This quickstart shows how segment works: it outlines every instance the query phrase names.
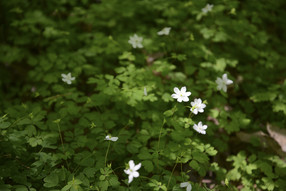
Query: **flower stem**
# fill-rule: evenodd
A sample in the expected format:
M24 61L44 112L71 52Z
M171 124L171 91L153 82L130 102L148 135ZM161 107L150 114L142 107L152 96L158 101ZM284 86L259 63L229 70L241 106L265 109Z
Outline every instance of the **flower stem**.
M109 151L110 145L110 141L107 142L109 142L108 145L108 146L105 157L105 165L106 167L107 160L107 156Z
M65 152L64 143L63 145L63 140L61 132L61 128L60 127L59 122L55 123L57 124L58 129L61 142L64 154L66 154ZM66 159L65 160L66 164L69 171L69 166Z
M62 139L61 129L59 123L56 123L58 127L59 134L61 142L63 149L64 151L63 137Z
M169 178L167 186L167 191L168 189L168 187L170 183L173 173L178 163L177 164L178 160L178 158L177 156L176 163L173 168L171 174L170 178Z
M166 121L164 117L163 123L160 129L158 140L157 149L158 159L159 161L159 155L160 141L162 130L164 125ZM159 168L159 165L157 160L157 168Z

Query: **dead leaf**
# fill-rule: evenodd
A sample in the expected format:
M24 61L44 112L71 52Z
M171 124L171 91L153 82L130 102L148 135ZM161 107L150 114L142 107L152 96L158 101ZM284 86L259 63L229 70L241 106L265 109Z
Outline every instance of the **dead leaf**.
M272 125L268 123L267 124L267 130L270 135L281 147L282 151L286 152L286 130Z
M263 148L268 149L271 153L271 151L274 152L281 157L284 158L286 157L286 155L281 149L278 143L272 138L268 135L261 131L257 131L259 132L250 133L240 132L236 133L237 138L241 141L244 142L248 143L252 143L253 140L257 139L260 143L260 144Z

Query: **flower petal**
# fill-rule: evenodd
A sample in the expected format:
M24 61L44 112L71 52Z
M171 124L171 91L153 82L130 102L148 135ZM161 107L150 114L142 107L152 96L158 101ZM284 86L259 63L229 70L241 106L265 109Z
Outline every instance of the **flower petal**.
M187 92L186 91L185 96L190 96L191 94L191 92Z
M184 102L188 102L189 100L189 98L185 96L182 98Z
M126 169L123 171L127 174L130 174L132 172L128 169Z
M188 184L186 191L191 191L192 189L192 188L191 184Z
M180 184L180 187L187 187L189 184L189 182L184 182Z
M186 87L185 86L181 88L181 92L184 93L186 93Z
M139 177L139 173L136 171L135 171L132 173L133 177L137 178L135 177Z
M137 164L136 167L135 165L133 169L137 171L138 170L141 168L141 163Z
M227 85L229 85L233 83L233 81L228 79L226 82Z
M133 169L135 165L133 160L130 160L129 163L129 168L132 169Z
M227 81L227 74L223 74L222 78L223 77L222 79L225 81Z
M178 99L179 97L179 95L177 94L172 94L171 97L175 99Z
M176 87L175 86L174 91L177 95L178 94L180 93L180 90Z
M129 175L128 178L129 179L128 181L129 185L133 180L133 176L131 175Z
M226 85L222 87L223 91L226 92L227 92L227 86Z
M111 137L110 140L114 142L118 140L118 137Z

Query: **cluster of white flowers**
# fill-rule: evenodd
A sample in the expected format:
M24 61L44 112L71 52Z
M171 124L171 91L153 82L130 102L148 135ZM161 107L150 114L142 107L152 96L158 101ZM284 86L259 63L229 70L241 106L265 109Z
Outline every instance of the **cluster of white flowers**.
M137 172L141 167L141 163L140 163L136 165L135 164L133 160L130 160L129 163L128 168L124 170L125 173L129 175L128 178L128 183L130 184L133 180L134 176L135 178L139 177L139 173ZM111 135L107 135L104 140L116 142L118 139L118 137L112 137Z
M179 88L175 87L174 90L175 93L171 95L172 98L177 99L178 102L187 102L189 101L189 97L191 94L191 92L187 92L187 90L185 86L180 89L179 91ZM199 112L202 113L204 112L204 108L206 107L206 104L202 102L203 101L199 98L198 98L191 102L191 106L192 106L190 110L193 114L197 115ZM227 90L227 85L229 85L233 83L233 81L229 79L228 80L227 74L223 74L222 78L220 78L218 77L216 81L218 90L223 90L225 93ZM201 121L197 124L194 124L193 128L198 132L202 134L206 134L207 125L203 125Z
M187 92L187 90L185 86L180 89L182 90L180 90L176 87L175 86L174 91L175 93L171 95L172 98L177 99L178 102L183 102L181 101L188 102L189 100L189 98L188 98L191 94L191 92ZM202 103L202 101L199 97L198 99L194 99L194 101L190 103L192 107L191 107L190 111L196 115L199 113L197 112L203 113L206 106L206 104ZM198 122L200 123L198 125L194 124L193 128L198 132L204 134L206 134L205 130L207 129L207 125L203 125L204 131L201 130L202 122Z

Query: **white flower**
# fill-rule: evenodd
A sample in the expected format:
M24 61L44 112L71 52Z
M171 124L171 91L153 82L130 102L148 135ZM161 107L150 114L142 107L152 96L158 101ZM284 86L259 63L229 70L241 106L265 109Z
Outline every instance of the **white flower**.
M61 74L62 78L62 81L66 82L67 84L71 84L74 79L75 81L75 77L73 77L72 78L71 73L66 74L68 75L64 74Z
M130 160L129 163L129 168L124 170L125 173L129 175L128 180L129 178L128 183L131 183L132 182L134 177L136 178L139 177L139 173L136 171L139 170L141 167L141 163L140 163L136 165L135 164L133 160Z
M213 7L213 5L211 4L207 4L203 9L202 7L202 12L206 14L207 13L211 11Z
M142 37L137 36L137 34L132 35L134 36L130 36L130 38L128 42L128 43L132 45L133 48L143 48L143 47L142 43L143 39Z
M148 88L144 87L144 95L147 96L148 94L147 93L147 89Z
M114 142L118 140L118 137L112 137L109 135L108 134L105 138L105 140L112 141Z
M194 124L193 128L198 132L202 134L206 134L207 125L203 125L201 121L197 124Z
M159 35L169 35L171 28L172 27L166 27L162 29L162 30L156 33Z
M192 187L190 183L188 182L184 182L180 184L181 189L182 188L185 187L187 187L186 190L187 191L191 191L192 189Z
M175 99L177 99L178 102L183 102L181 101L188 102L189 100L188 96L192 95L191 94L191 92L186 92L186 88L185 86L180 89L182 90L179 90L176 86L174 89L175 94L172 94L171 97Z
M200 98L198 99L194 99L194 102L191 102L192 109L191 107L190 111L192 111L196 116L198 113L199 112L203 113L204 112L204 108L207 106L203 103L202 104L202 100Z
M224 92L227 92L227 85L229 85L233 83L233 81L228 79L227 76L227 74L223 74L222 78L220 78L218 77L216 81L217 85L217 89L219 90L223 89Z

